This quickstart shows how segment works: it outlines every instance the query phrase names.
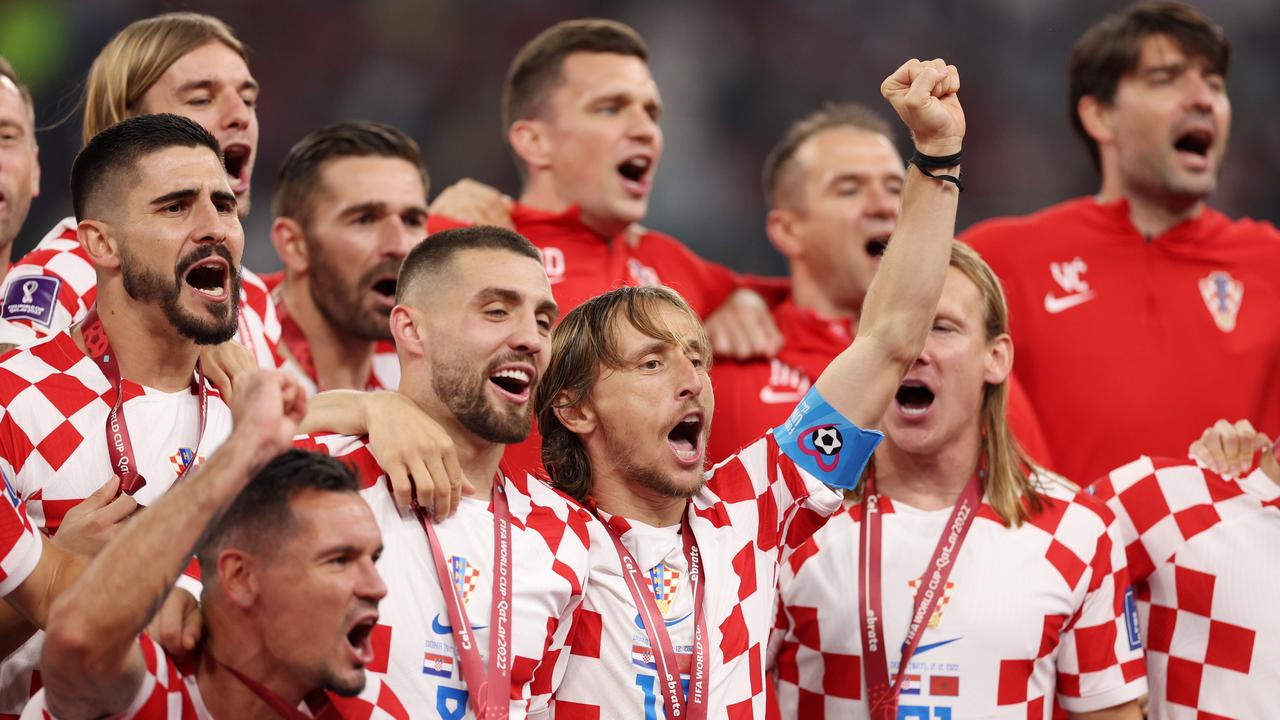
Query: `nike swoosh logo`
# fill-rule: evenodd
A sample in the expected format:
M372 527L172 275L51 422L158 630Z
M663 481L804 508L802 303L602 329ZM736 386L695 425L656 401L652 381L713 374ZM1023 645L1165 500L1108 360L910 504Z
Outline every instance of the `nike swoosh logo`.
M450 625L441 623L439 614L433 617L431 624L432 631L437 634L446 635L452 635L453 630ZM472 626L471 631L478 631L487 628L487 626Z
M804 397L804 393L797 390L791 390L781 391L769 386L762 388L759 394L761 402L768 404L794 404L799 402Z
M664 625L668 627L672 627L691 616L691 612L682 617L669 620L664 620ZM635 623L638 628L644 629L643 620L638 612L635 617Z
M1057 314L1077 306L1094 299L1095 293L1091 291L1059 297L1055 296L1051 293L1046 293L1044 300L1044 307L1047 312L1051 314Z
M961 637L951 639L928 644L923 644L918 646L915 655L919 655L936 648L941 647L962 639Z

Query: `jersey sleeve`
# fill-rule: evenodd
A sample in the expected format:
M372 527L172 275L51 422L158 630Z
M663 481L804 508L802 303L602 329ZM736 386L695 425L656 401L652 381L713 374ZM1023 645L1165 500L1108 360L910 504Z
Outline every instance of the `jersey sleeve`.
M74 250L34 250L12 267L6 276L3 288L4 307L0 314L0 343L27 345L68 328L86 314L96 287L96 273L77 243ZM87 277L90 284L86 288L83 283Z
M39 563L43 548L41 538L33 528L25 509L25 503L20 501L9 481L7 473L3 473L5 499L0 502L0 565L0 597L9 595L29 577Z
M670 255L663 262L664 266L679 265L683 279L671 281L670 285L682 295L699 317L705 319L717 310L736 289L745 286L741 277L724 266L703 258L673 238L661 236L667 243L662 253ZM669 282L664 275L664 285Z
M1094 555L1088 566L1088 583L1084 601L1073 624L1064 632L1058 655L1058 699L1064 709L1077 713L1096 711L1120 705L1139 698L1147 692L1145 664L1133 591L1130 585L1123 549L1117 535L1114 522L1110 522L1098 538Z

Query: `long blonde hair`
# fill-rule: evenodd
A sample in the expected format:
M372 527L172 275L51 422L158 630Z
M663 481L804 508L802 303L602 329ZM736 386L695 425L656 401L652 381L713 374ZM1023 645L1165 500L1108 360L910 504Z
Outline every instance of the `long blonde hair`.
M225 23L211 16L190 12L174 12L136 21L117 34L101 51L90 68L85 91L84 106L83 138L85 142L106 128L138 113L138 104L143 96L172 65L185 54L211 41L219 41L247 60L247 50Z
M1023 450L1010 430L1007 418L1008 379L998 384L985 383L979 416L982 441L981 454L986 466L984 483L987 502L1006 526L1017 526L1043 510L1044 499L1031 475L1045 472ZM949 265L967 278L979 291L982 303L984 336L988 343L1009 332L1007 303L998 278L978 253L964 243L953 241ZM851 496L860 500L862 485Z

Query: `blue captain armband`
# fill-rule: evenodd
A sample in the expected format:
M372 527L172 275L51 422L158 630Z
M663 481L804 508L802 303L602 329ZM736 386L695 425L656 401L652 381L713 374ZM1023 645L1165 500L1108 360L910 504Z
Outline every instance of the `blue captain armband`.
M885 435L880 431L862 429L843 416L820 395L817 388L813 386L797 405L785 423L775 428L773 433L781 451L798 466L829 486L844 489L852 489L856 484L872 454Z

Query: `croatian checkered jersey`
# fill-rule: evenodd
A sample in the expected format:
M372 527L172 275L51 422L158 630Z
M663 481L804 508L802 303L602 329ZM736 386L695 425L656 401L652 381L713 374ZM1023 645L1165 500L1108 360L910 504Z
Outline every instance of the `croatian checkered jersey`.
M33 525L51 534L57 531L67 511L104 485L113 476L106 436L107 418L117 394L97 364L81 351L66 330L0 359L0 468L12 478L12 491L25 503ZM231 413L214 388L209 388L207 426L199 445L199 395L193 380L191 388L173 393L162 392L125 380L122 384L124 414L139 470L147 483L133 496L142 506L150 505L164 493L187 465L201 463L226 439L231 429ZM39 682L31 673L38 664L43 635L39 633L0 665L0 712L19 712Z
M319 433L297 439L296 447L327 453L353 466L360 476L363 495L373 511L383 535L384 551L377 565L389 592L379 606L380 620L372 634L376 660L367 669L385 674L414 719L474 718L469 703L469 688L462 682L461 665L437 573L424 530L414 515L397 510L387 478L361 438ZM511 517L513 558L510 717L546 717L550 694L564 675L566 656L563 649L586 583L589 559L588 526L596 521L574 502L533 477L504 479ZM494 551L493 514L489 502L465 497L456 513L435 526L453 583L459 590L484 662L488 661Z
M26 513L25 504L17 497L6 473L2 478L4 483L4 501L0 501L0 597L6 596L13 591L29 577L37 565L42 553L41 539L36 533Z
M11 266L0 291L4 304L0 314L0 344L27 345L71 327L85 316L96 300L96 271L77 239L75 218L67 217L58 223L32 250ZM280 335L280 326L267 287L257 275L242 266L240 270L242 288L239 304L239 324L236 339L253 354L260 368L276 368L282 364L277 352Z
M1143 457L1098 480L1092 489L1114 511L1137 595L1151 681L1149 712L1155 718L1258 718L1275 716L1280 684L1280 623L1274 601L1280 593L1280 574L1276 571L1280 541L1280 488L1259 470L1239 480L1226 479L1183 461Z
M125 712L112 716L113 720L214 720L201 696L195 675L182 672L159 644L143 633L138 639L146 667L146 674L132 703ZM410 716L392 690L373 673L366 673L366 687L355 697L342 697L332 693L317 693L313 701L300 704L299 709L305 716L314 717L322 713L331 705L341 720L409 720ZM21 720L57 720L48 709L43 688L31 700L22 713Z
M1051 718L1056 700L1068 712L1086 712L1112 707L1138 698L1146 691L1141 644L1132 607L1123 550L1109 526L1114 518L1103 504L1049 475L1035 477L1046 507L1020 526L1007 527L984 501L957 556L937 608L928 621L905 674L898 706L898 718ZM781 574L777 626L770 644L770 667L775 676L783 718L868 718L858 611L861 504L855 504L839 514L791 557ZM883 626L890 681L896 678L916 592L952 509L925 511L881 497Z
M712 469L706 485L690 500L687 512L701 554L706 586L704 609L708 634L709 718L766 718L765 659L779 565L839 508L842 497L783 453L771 432ZM567 674L552 704L556 720L590 720L620 718L655 720L665 717L662 693L647 635L632 596L625 583L622 564L602 524L596 524L592 536L593 569L585 600L576 620ZM695 618L679 527L656 528L600 511L600 518L614 528L649 580L679 661L680 676L688 692Z

